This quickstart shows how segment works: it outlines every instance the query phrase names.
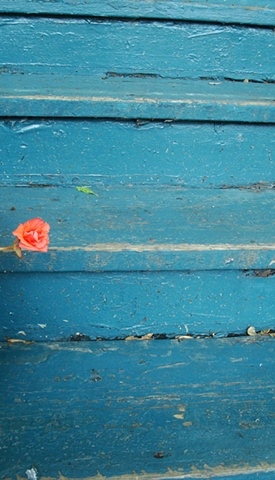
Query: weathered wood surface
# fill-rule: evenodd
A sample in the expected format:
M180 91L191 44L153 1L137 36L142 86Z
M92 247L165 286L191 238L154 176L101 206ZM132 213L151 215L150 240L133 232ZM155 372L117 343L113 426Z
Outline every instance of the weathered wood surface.
M158 339L187 334L217 337L244 333L250 324L258 330L274 328L273 302L275 253L274 230L274 187L273 144L271 125L274 120L274 37L271 29L165 21L166 2L125 2L124 16L130 18L135 7L136 17L163 18L162 22L93 19L85 15L97 15L98 3L39 2L40 12L30 10L39 4L16 2L18 12L56 14L79 15L84 18L2 17L0 30L1 52L0 104L2 117L20 117L2 122L0 215L4 243L11 244L11 232L18 223L39 215L51 224L51 244L49 255L27 253L21 262L13 255L1 255L1 339L50 341L106 338L111 339L151 334ZM245 339L132 342L124 341L28 345L0 344L1 383L0 388L0 475L4 479L26 478L26 470L35 467L41 480L72 478L107 479L231 478L272 479L275 471L273 394L274 340L261 337ZM192 20L220 21L217 15L223 11L223 22L253 22L257 5L240 5L234 10L228 3L205 10L206 2L172 3L169 19L187 19L194 7ZM265 6L257 11L258 24L272 24L272 9ZM152 122L141 126L140 119L209 121L205 124ZM99 197L85 195L75 188L89 185ZM114 3L102 3L101 16L114 9ZM105 118L130 120L126 122L101 121ZM28 115L38 119L19 121Z
M275 81L274 62L275 58L274 45L274 34L272 29L251 27L222 25L188 22L172 23L148 21L99 20L86 18L72 19L67 17L59 18L3 16L0 19L0 32L2 73L7 72L16 77L34 73L45 74L78 75L78 86L81 90L82 75L105 77L113 76L141 75L177 78L227 78L240 81L246 80L264 82ZM65 96L66 85L59 84Z
M68 0L51 1L45 0L12 0L1 0L0 11L4 13L50 14L61 15L85 15L103 17L147 18L179 20L195 20L226 23L234 23L275 26L275 10L270 2L266 0L237 0L233 4L231 0L161 0L151 0L150 2L145 0L79 0L75 2Z
M1 123L1 213L3 244L11 244L11 232L20 222L39 215L51 224L51 247L48 255L27 253L22 263L13 255L1 255L0 272L75 272L77 280L68 280L71 291L80 279L79 272L112 271L128 272L137 271L169 271L208 270L235 270L228 292L234 295L235 281L241 269L260 269L266 277L260 278L271 286L274 264L274 140L271 123L274 119L274 36L271 28L265 28L199 23L194 12L193 22L175 22L144 20L130 21L121 17L102 20L85 16L96 14L89 11L79 18L49 16L62 13L53 9L66 8L66 2L39 2L40 11L30 16L2 15L0 32L2 69L0 84L1 115L10 119ZM244 330L249 322L230 310L230 327L223 321L222 334ZM129 322L117 331L112 328L110 335L144 332L139 322ZM20 308L12 293L5 302L5 327L12 299L17 306L16 317L21 318ZM273 327L271 315L263 316L261 309L259 326ZM180 317L174 325L170 318L166 329L169 335L179 331ZM91 187L99 196L88 196L75 189L85 185ZM53 320L54 336L68 336L72 327L63 332ZM149 2L144 10L146 16L149 8L168 8L166 3ZM207 324L191 322L193 332L204 333ZM256 6L239 3L240 11L251 13ZM85 5L78 1L67 14L73 15ZM99 336L93 322L88 332L91 337ZM223 12L238 12L223 1ZM80 311L76 331L83 325L84 316ZM188 3L196 12L207 5ZM43 289L51 281L52 276L43 276ZM165 300L163 310L165 316L172 303ZM19 277L29 284L34 280L31 275ZM265 8L272 13L268 5L260 5L259 20ZM183 5L174 3L170 12L181 9ZM85 8L98 8L98 4L86 2ZM216 333L216 323L211 320L208 327ZM143 123L148 118L168 121ZM28 333L36 330L31 318ZM259 312L257 296L252 311ZM10 332L16 333L17 324L11 323ZM125 9L129 11L135 5L125 2ZM240 305L243 312L246 297L241 297ZM103 3L102 15L111 4ZM133 312L134 299L130 294L130 307ZM38 116L33 120L21 120L27 116ZM33 2L28 2L28 8L39 7ZM24 8L24 2L16 2L17 7ZM207 305L201 316L210 313ZM185 121L170 124L174 118ZM269 313L270 305L268 300L264 305ZM218 8L213 2L210 12ZM3 12L11 8L2 4ZM156 327L155 318L150 325ZM144 7L140 1L135 6ZM153 303L158 313L156 299Z
M1 478L12 480L26 478L26 470L34 467L38 470L40 479L74 478L134 480L138 479L203 478L272 478L275 469L274 360L274 339L244 339L171 341L62 343L29 345L1 345L0 353L1 375L0 443L1 447L0 466Z
M1 320L0 343L0 477L5 480L36 480L29 471L35 467L39 480L69 479L158 480L177 478L273 480L275 471L274 428L274 340L262 330L274 329L274 289L275 273L274 140L274 39L275 9L264 0L239 0L235 6L230 0L152 1L61 1L7 0L1 2L0 151L0 220L3 246L13 243L12 231L22 222L38 215L51 224L51 241L49 254L25 252L23 262L10 253L0 255ZM243 335L250 324L262 335L217 339L204 338ZM146 335L154 341L132 341L117 340ZM88 195L76 189L87 185L99 196ZM191 339L181 342L168 340L187 333ZM101 338L113 341L81 342ZM33 340L48 343L28 344Z
M263 269L274 268L275 254L275 240L274 225L275 221L274 188L266 189L259 192L248 189L187 189L176 186L134 185L97 188L98 197L80 192L75 188L47 187L24 188L2 187L1 192L0 211L2 226L2 240L7 246L12 243L12 232L18 224L34 217L41 217L51 225L51 243L48 255L30 252L24 256L25 260L21 261L12 253L2 252L0 259L0 271L111 271L153 270L252 269Z
M56 274L56 273L0 274L1 304L1 317L0 340L4 341L7 337L30 341L62 341L71 338L112 339L153 334L155 338L172 338L178 335L196 335L220 337L232 334L244 335L249 326L254 326L257 332L270 328L275 331L274 312L274 299L275 277L270 270L245 272L232 271L170 272L150 272L126 273L110 272L93 274L80 272Z
M152 78L113 77L102 79L96 77L82 76L51 75L47 76L38 74L26 75L12 75L4 73L0 78L0 104L2 116L28 117L49 117L53 116L64 117L118 118L127 119L196 120L205 121L271 123L275 123L275 84L199 80L195 81L188 80Z
M14 186L46 185L61 186L92 185L95 191L105 185L140 184L173 185L204 188L229 187L249 188L258 190L270 187L275 184L275 144L274 129L273 125L236 124L189 122L119 121L115 120L43 119L7 119L0 121L0 184Z

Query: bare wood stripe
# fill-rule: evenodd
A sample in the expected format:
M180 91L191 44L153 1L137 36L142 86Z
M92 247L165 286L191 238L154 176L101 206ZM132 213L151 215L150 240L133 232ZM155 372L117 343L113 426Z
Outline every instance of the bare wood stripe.
M17 99L32 100L55 101L62 101L79 102L83 101L94 102L99 102L130 103L128 104L137 103L141 104L143 103L154 104L165 103L182 105L183 104L188 104L192 105L197 104L214 104L231 105L231 104L243 106L273 106L275 101L271 99L265 100L235 100L237 99L224 100L220 98L210 98L203 100L204 99L194 98L189 99L183 97L179 99L161 98L138 97L129 99L120 97L92 96L67 96L45 95L22 95L18 94L14 95L9 95L1 94L2 99Z
M53 246L48 249L50 250L55 251L85 251L110 252L121 252L125 251L140 252L160 252L164 251L175 252L192 252L215 251L236 251L240 250L245 251L271 251L275 250L275 243L267 244L188 244L184 243L178 244L167 244L163 243L150 245L148 244L113 243L112 243L97 243L93 244L80 246L57 247Z

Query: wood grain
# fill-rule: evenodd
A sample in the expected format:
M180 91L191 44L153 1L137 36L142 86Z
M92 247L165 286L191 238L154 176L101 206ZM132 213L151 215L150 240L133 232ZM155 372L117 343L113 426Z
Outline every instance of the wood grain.
M3 116L25 117L88 117L96 118L145 119L209 121L234 122L274 123L275 119L274 93L275 84L216 82L201 80L196 82L192 81L171 80L155 78L111 78L107 80L80 76L52 75L47 76L37 75L15 75L3 74L0 78L0 104Z
M260 191L273 185L275 180L275 146L274 129L272 125L193 122L160 122L133 120L124 121L101 119L25 119L4 119L0 123L0 161L2 167L0 171L0 184L4 186L32 186L37 185L68 186L91 185L95 191L111 185L173 185L196 188L237 187Z
M275 26L275 14L271 4L266 0L238 0L233 3L228 0L190 0L186 1L178 0L151 0L150 2L142 0L78 0L76 3L69 0L60 0L57 2L50 2L46 0L40 0L39 3L35 0L13 0L12 4L9 0L2 0L0 8L2 13L39 14L70 15L81 16L85 15L101 17L108 17L143 18L181 20L194 20L224 23L263 25Z
M261 191L233 189L186 189L182 187L147 185L121 185L96 189L97 197L80 192L74 187L43 187L27 188L2 187L1 192L0 210L2 222L2 240L6 246L12 243L12 231L21 223L35 217L40 217L51 225L51 241L49 254L30 252L24 255L25 260L21 263L13 253L1 252L1 271L99 271L166 270L274 268L274 212L274 188Z
M245 335L248 327L252 325L258 331L270 328L274 330L274 297L275 277L270 270L252 271L220 271L170 272L121 272L91 273L85 272L43 273L0 273L1 305L1 317L0 340L4 341L6 337L30 341L63 341L72 338L109 339L124 338L131 336L142 336L152 333L155 338L173 338L179 335L195 335L221 337L231 334Z
M145 478L226 478L231 475L238 479L251 473L252 478L271 478L275 462L273 445L275 428L273 405L274 383L274 339L245 339L170 341L65 343L1 346L0 352L1 372L1 408L0 412L1 444L0 470L4 479L26 478L26 470L33 466L37 468L40 478L99 478L133 480L143 474ZM265 471L270 477L260 477Z
M0 472L2 480L99 480L246 479L273 480L275 468L274 433L274 337L274 284L275 278L274 135L274 40L275 10L267 0L156 0L14 0L0 2L1 73L0 78L0 202L1 246L13 243L12 232L20 223L39 216L51 224L49 253L24 252L22 262L12 253L0 252L1 327L0 343ZM88 196L86 187L96 193Z
M124 84L130 75L150 77L196 79L200 78L225 79L240 81L275 82L274 66L274 37L272 29L189 22L179 23L148 21L101 20L86 18L53 18L34 16L29 17L3 16L0 20L1 64L1 72L11 73L11 83L19 76L20 78L29 74L71 76L78 75L77 87L81 96L83 90L81 76L94 76L106 79L105 83L114 76L120 78L125 76ZM62 96L66 96L66 83L60 85ZM31 89L32 81L28 78Z

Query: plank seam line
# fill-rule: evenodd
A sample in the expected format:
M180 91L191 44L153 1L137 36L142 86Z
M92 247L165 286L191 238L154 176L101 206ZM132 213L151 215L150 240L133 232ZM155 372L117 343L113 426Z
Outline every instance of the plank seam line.
M183 2L180 15L169 14L166 9L164 16L159 12L148 14L141 13L116 15L109 13L93 13L85 11L81 12L64 10L62 11L54 11L52 10L35 12L27 9L15 8L11 10L0 10L0 16L4 18L10 18L15 17L28 18L57 19L61 17L68 21L81 21L85 20L89 23L98 22L109 22L132 23L133 19L137 23L147 23L172 24L177 25L183 23L192 23L206 25L237 26L241 28L274 29L274 19L269 17L268 21L261 21L261 19L240 18L240 14L248 15L252 12L260 13L266 17L265 13L274 17L274 10L272 7L250 6L234 5L234 10L238 13L227 19L227 11L230 7L219 4L211 5L211 11L213 15L203 15L206 11L205 6L198 4L190 4L188 0ZM191 8L196 13L188 14L183 14L183 8ZM224 9L226 16L221 17ZM206 5L207 10L210 10L209 6Z

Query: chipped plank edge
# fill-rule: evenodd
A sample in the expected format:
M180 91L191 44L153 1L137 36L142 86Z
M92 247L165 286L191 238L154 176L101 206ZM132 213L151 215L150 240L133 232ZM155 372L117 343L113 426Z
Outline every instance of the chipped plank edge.
M238 465L230 467L222 466L211 467L206 464L204 470L197 469L196 467L192 467L192 471L187 473L177 470L176 471L169 469L163 474L155 473L148 473L145 471L138 473L134 472L129 474L124 474L120 476L115 476L107 477L99 473L95 476L82 478L76 478L64 476L60 471L57 477L39 477L39 480L148 480L197 479L220 478L226 478L238 476L244 476L245 479L249 475L274 474L275 470L275 466L266 462L263 462L256 466L253 466L246 464L239 466ZM22 477L17 474L17 480L27 480L27 477ZM10 480L12 479L6 478L2 480ZM257 478L261 478L261 476L257 476Z

